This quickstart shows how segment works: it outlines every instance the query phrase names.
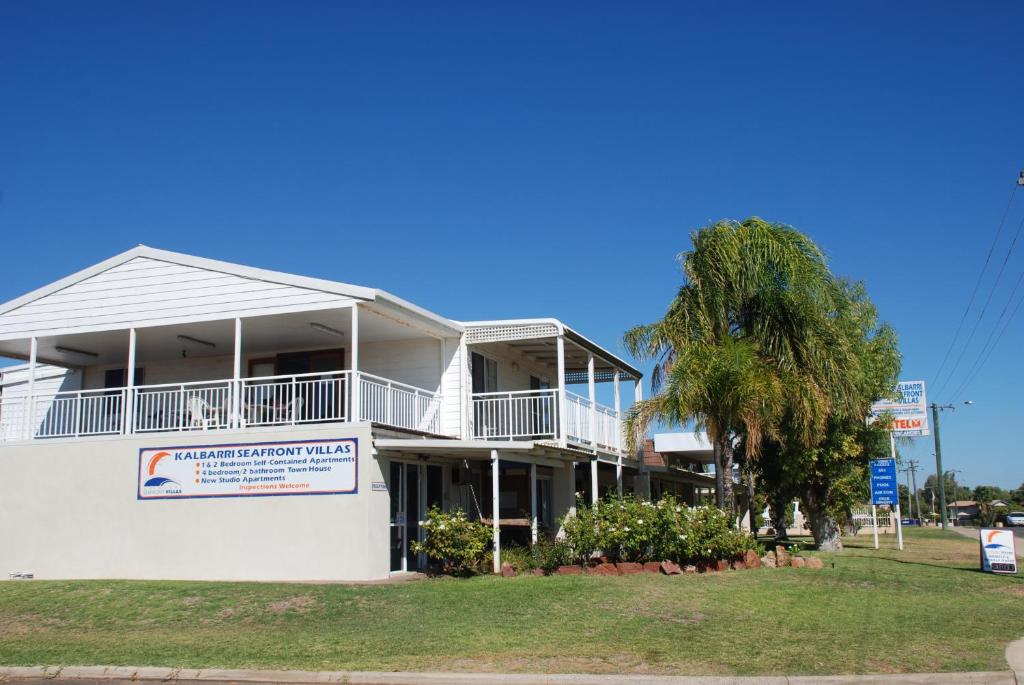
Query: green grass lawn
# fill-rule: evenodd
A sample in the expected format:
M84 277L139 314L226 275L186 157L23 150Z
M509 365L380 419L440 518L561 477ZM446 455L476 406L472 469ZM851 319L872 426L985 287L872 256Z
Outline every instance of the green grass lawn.
M328 670L424 670L677 673L682 674L803 674L1006 669L1002 654L1006 643L1024 635L1024 579L978 573L976 542L936 530L908 531L906 551L871 549L870 535L849 542L843 554L823 556L827 568L743 571L704 575L662 576L437 579L377 586L123 581L29 581L0 583L0 664L133 665Z

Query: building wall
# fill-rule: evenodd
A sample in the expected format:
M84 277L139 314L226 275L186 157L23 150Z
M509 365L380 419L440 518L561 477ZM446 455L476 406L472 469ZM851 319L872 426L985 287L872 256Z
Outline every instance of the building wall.
M365 424L294 429L247 430L243 433L205 433L88 440L44 441L4 446L0 451L0 569L3 578L16 571L33 571L37 578L97 578L271 580L354 580L387 577L389 563L387 490L374 490L370 483L386 481L372 452L370 430ZM212 445L343 437L359 438L357 494L152 500L137 500L139 449L167 446Z

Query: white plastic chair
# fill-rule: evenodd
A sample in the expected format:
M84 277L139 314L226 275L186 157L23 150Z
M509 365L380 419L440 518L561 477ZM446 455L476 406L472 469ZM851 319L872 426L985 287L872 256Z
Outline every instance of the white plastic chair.
M187 403L188 427L191 429L200 428L205 430L211 427L216 427L219 422L219 415L217 410L213 407L204 399L197 395L193 395L188 398Z

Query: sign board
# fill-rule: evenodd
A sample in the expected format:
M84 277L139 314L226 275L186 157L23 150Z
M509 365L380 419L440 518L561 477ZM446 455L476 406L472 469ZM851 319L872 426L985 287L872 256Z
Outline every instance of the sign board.
M137 498L141 500L158 499L345 494L357 494L358 472L358 438L340 438L319 440L145 448L139 450L138 485Z
M898 505L898 485L895 459L889 458L870 461L871 477L871 500L873 505Z
M994 573L1015 574L1017 570L1015 547L1015 537L1013 531L1008 529L989 529L981 528L980 535L981 566L984 572Z
M872 405L872 413L875 417L884 413L891 415L893 419L890 429L895 437L913 437L926 436L930 434L928 422L928 411L924 381L903 381L897 384L897 399L880 401Z

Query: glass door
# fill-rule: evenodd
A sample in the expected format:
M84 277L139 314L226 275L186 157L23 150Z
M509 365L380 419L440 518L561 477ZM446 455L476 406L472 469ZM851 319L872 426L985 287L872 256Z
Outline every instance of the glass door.
M411 548L411 542L421 540L422 530L419 524L431 506L443 507L443 472L441 466L396 462L391 462L389 468L390 522L390 572L411 571L421 568L426 561L423 557L414 553Z

